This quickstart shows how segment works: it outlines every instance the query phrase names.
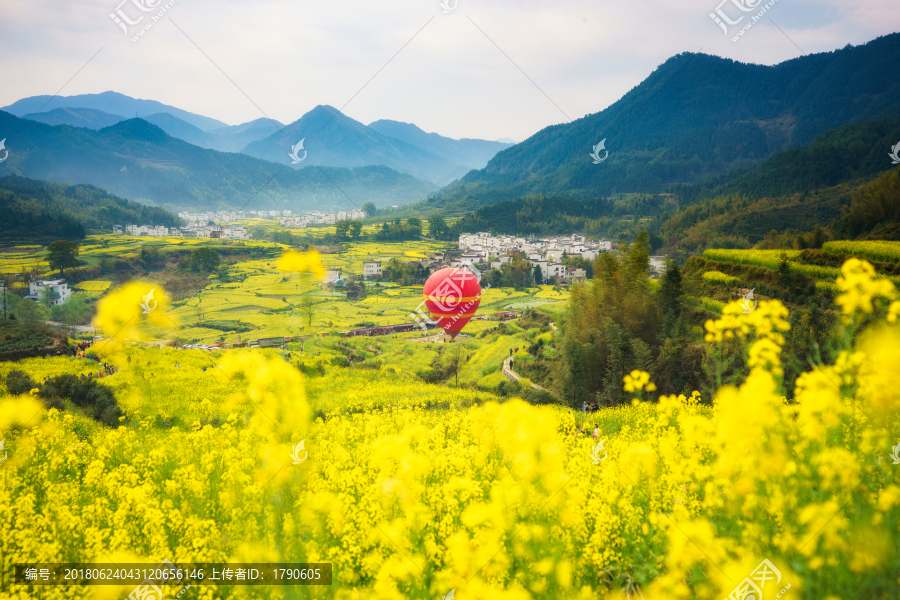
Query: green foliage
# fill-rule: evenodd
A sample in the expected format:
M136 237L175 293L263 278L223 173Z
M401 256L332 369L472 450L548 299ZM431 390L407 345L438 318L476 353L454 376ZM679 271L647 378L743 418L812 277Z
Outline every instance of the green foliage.
M82 322L89 313L90 309L84 299L78 294L72 294L63 304L52 306L50 310L50 315L52 319L69 325L74 325Z
M420 261L404 262L395 257L386 264L382 266L382 278L386 281L401 281L402 285L406 286L411 285L424 284L428 276L428 271Z
M736 170L720 176L676 189L688 204L700 199L727 196L757 199L807 193L855 180L872 178L891 168L890 161L884 161L885 139L900 139L900 117L891 119L857 122L823 132L807 145L780 151L750 169Z
M109 426L115 426L119 424L119 420L124 414L116 401L113 391L109 388L92 379L82 379L77 376L67 374L52 379L41 386L39 395L50 407L60 409L64 408L63 400L69 400L78 407L84 410L94 419Z
M28 393L31 390L37 387L37 385L27 374L20 370L11 370L6 377L6 382L7 392L11 395L19 395Z
M64 240L57 240L48 245L48 261L52 269L59 269L62 276L64 270L78 266L79 262L77 257L79 253L79 247L77 243Z
M530 265L526 262L523 254L519 252L515 252L510 262L502 264L500 269L493 269L483 275L482 281L482 285L489 284L494 288L513 287L511 288L520 289L531 286L533 284Z
M69 185L46 181L39 181L13 175L0 177L0 236L7 239L26 238L35 241L44 240L49 237L75 239L84 239L87 229L111 229L113 224L136 223L174 227L182 224L181 219L163 209L144 205L122 199L92 185Z
M49 310L46 306L28 299L21 299L15 305L13 310L17 320L28 325L34 325L46 321L49 316Z
M353 220L343 220L335 222L336 234L337 239L342 241L355 240L359 238L362 230L363 225L361 221Z
M837 236L850 238L864 236L868 239L881 239L900 240L900 166L890 171L886 171L872 181L855 191L850 208L849 214L834 227Z
M304 295L301 299L300 306L301 312L306 318L307 322L307 326L311 326L317 310L317 303L313 297L309 295Z
M362 209L368 217L374 216L378 211L378 210L375 204L371 202L367 202L363 204Z
M158 268L165 265L166 259L164 254L160 252L159 248L154 245L143 245L141 249L140 257L144 267L148 270Z
M652 363L652 346L657 343L661 329L660 312L652 293L648 275L649 245L647 232L642 232L618 257L607 253L601 254L596 261L594 279L590 283L573 285L563 329L562 340L564 380L564 400L575 407L596 397L604 405L614 405L626 401L622 392L622 378L633 369L647 369ZM675 306L679 296L674 275L670 275L671 281L667 287L668 299L664 301L670 308Z
M209 272L215 271L219 266L221 258L217 251L208 247L202 247L194 249L191 253L188 265L192 271Z
M663 320L663 335L669 335L672 331L681 315L684 293L682 283L682 277L680 269L675 261L669 261L657 294L657 299Z
M383 223L380 230L375 234L375 239L379 241L397 241L414 240L419 239L422 235L421 221L417 219L411 219L406 223ZM418 221L419 225L417 226L410 223L413 220Z
M203 320L202 327L206 329L212 329L224 332L229 332L242 333L254 330L255 328L251 325L238 321L230 321L218 320L220 321Z
M429 220L429 235L435 239L446 239L451 235L451 231L443 217L439 215L434 215Z

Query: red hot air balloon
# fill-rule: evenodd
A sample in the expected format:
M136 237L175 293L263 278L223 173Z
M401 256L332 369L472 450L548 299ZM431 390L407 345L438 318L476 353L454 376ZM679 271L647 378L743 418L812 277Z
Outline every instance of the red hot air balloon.
M474 315L480 303L481 289L477 278L470 270L463 268L446 268L433 273L426 282L423 289L423 294L426 306L432 317L447 334L455 338Z

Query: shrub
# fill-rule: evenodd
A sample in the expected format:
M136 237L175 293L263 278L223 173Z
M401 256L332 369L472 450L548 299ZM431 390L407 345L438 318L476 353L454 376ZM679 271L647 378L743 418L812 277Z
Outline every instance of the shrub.
M333 357L330 362L332 365L342 367L349 367L350 363L349 359L346 356L340 355Z
M37 385L27 374L20 370L13 370L7 375L6 382L7 392L12 395L17 395L24 394L37 387Z
M39 394L50 407L63 408L62 400L67 399L83 410L95 420L110 426L117 425L120 417L125 415L116 402L115 396L109 388L94 380L86 380L73 375L64 375L51 380L42 386Z

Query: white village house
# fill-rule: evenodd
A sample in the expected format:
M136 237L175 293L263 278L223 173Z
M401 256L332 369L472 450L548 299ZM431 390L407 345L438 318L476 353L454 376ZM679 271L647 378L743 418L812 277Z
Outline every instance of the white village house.
M377 261L372 262L365 262L363 265L363 274L365 278L372 277L380 277L382 273L382 267L381 262Z
M50 299L51 305L62 305L71 295L71 291L64 279L58 279L54 280L31 280L29 283L29 294L26 298L39 302L41 290L49 289L50 293Z

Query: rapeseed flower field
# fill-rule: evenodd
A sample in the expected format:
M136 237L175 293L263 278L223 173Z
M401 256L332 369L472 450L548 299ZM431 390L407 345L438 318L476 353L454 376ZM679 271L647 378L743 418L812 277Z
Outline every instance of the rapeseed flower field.
M723 306L721 318L706 323L707 344L738 340L746 348L750 373L741 385L721 387L707 405L698 396L656 397L648 374L636 370L622 380L635 399L632 405L590 414L499 399L487 393L429 385L394 372L333 367L320 358L244 349L209 353L95 344L91 349L120 368L101 384L112 387L125 415L117 428L103 427L73 408L48 410L32 395L0 397L0 426L7 455L0 465L0 594L5 598L123 598L131 587L36 587L12 583L12 564L24 562L330 562L335 566L332 586L297 588L202 585L188 591L195 598L439 598L449 596L462 599L599 598L707 599L746 598L749 586L762 584L764 598L895 599L900 591L900 485L895 457L900 429L900 395L893 376L900 368L900 295L889 281L876 279L869 263L851 259L836 282L846 334L835 364L813 366L799 378L793 399L782 397L780 359L789 312L778 300L763 301L747 315L738 302ZM90 360L59 357L24 361L15 365L37 379L81 370ZM108 327L130 318L127 310L114 306L103 317ZM290 449L303 440L309 458L296 465Z

